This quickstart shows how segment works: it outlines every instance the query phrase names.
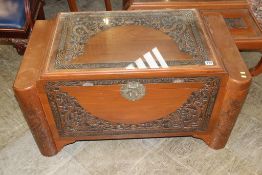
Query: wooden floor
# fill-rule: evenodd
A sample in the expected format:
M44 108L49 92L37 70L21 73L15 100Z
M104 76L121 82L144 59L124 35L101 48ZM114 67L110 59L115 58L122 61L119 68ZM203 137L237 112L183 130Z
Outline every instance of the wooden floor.
M187 175L224 175L228 174L247 175L262 175L262 113L262 74L254 79L249 94L226 148L221 150L216 151L209 148L200 140L189 138L145 139L105 141L79 142L65 147L58 155L51 158L44 157L40 154L36 145L17 104L12 91L12 84L15 78L16 72L22 59L11 46L0 45L0 50L0 175L12 175L16 174L23 175L92 175L96 174L103 175L119 175L123 174L127 175L142 174L149 175L153 174L162 175L171 175L176 174ZM56 1L46 0L47 4L45 8L48 18L55 15L58 11L67 11L66 1ZM103 0L85 0L80 2L80 9L92 9L103 10ZM250 67L257 62L261 55L260 53L246 53L241 53ZM112 0L113 4L113 8L120 8L119 0Z

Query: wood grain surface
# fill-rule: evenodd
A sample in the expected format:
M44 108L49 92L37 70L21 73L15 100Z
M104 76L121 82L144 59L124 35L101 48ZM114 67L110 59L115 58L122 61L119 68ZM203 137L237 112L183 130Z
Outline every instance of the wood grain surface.
M189 55L180 51L178 47L171 37L162 32L148 27L133 25L128 25L126 26L121 26L112 28L99 33L93 37L89 40L85 47L85 51L83 55L73 59L71 63L77 64L92 63L104 63L129 61L133 62L140 58L144 58L142 56L148 52L151 52L153 48L157 47L163 57L166 61L170 60L185 59L192 59L192 56Z

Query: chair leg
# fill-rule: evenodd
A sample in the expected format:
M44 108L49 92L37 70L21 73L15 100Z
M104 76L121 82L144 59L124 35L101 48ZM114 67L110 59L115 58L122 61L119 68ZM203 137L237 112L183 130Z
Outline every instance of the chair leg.
M70 11L73 12L77 12L78 10L76 2L76 0L67 0L69 7Z
M41 5L41 6L38 13L37 19L40 20L45 20L45 13L44 12L43 5Z
M262 73L262 56L259 62L255 67L250 69L250 72L252 76L257 76Z
M112 11L112 7L111 2L110 0L104 0L107 12L108 11Z
M131 0L122 0L122 8L123 10L127 10L127 9L129 5Z
M69 7L70 11L73 12L77 12L78 10L76 2L76 0L67 0ZM111 2L110 0L104 0L107 12L108 11L112 11L112 7Z
M9 40L9 42L10 40L13 46L17 51L19 55L23 55L26 49L28 41L27 39L17 39L14 38Z

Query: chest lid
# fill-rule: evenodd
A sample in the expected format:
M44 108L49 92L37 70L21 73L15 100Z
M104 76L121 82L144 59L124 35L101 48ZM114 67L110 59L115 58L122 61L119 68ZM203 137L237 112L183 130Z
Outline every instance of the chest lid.
M159 10L157 11L114 12L91 12L69 13L62 13L58 15L54 32L54 38L51 44L49 53L45 69L45 73L51 73L76 72L76 73L88 71L147 71L168 69L172 70L183 69L194 69L198 70L213 69L221 69L211 40L208 36L204 25L198 11L194 10Z

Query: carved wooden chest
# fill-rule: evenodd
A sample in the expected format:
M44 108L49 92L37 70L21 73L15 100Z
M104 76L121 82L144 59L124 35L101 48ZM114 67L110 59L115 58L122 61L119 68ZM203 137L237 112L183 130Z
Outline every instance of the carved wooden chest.
M35 26L29 44L14 85L15 94L26 119L42 154L48 156L54 155L65 145L80 140L87 140L162 137L179 136L191 136L202 139L212 148L219 149L224 147L236 120L249 88L251 77L243 61L222 17L216 13L208 13L204 21L196 10L166 10L162 11L112 12L105 12L61 13L56 19L48 21L38 21Z

